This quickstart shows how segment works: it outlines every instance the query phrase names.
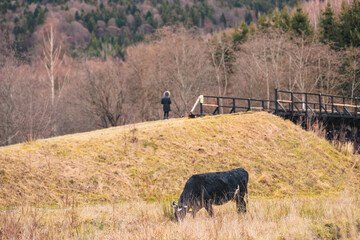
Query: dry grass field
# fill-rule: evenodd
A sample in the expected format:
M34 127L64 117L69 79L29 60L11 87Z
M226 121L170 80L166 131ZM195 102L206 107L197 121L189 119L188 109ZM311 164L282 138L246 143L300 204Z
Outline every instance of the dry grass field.
M215 217L210 218L204 209L199 212L195 219L188 215L184 222L178 223L172 221L170 215L171 211L170 202L154 203L148 203L136 201L113 205L109 204L70 208L66 209L42 209L26 207L18 208L14 211L0 214L0 223L3 239L342 239L360 239L360 201L359 197L350 196L346 193L336 198L300 198L278 199L255 199L250 201L248 214L244 215L237 215L234 202L221 206L215 207Z
M193 239L360 239L360 201L359 197L360 165L358 157L346 148L338 149L312 132L307 132L290 122L266 113L243 113L239 114L191 119L175 119L137 124L41 140L0 148L0 239ZM229 170L238 167L244 167L250 174L249 187L250 202L247 215L236 215L234 202L215 208L215 217L211 219L203 209L194 220L188 216L183 223L173 223L170 202L178 198L187 179L195 173Z

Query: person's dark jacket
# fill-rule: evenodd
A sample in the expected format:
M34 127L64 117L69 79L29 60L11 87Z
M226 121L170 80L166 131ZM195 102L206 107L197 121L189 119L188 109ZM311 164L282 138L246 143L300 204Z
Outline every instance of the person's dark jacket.
M163 110L164 112L168 112L172 110L170 108L171 100L168 93L166 92L164 97L161 100L161 104L163 104Z

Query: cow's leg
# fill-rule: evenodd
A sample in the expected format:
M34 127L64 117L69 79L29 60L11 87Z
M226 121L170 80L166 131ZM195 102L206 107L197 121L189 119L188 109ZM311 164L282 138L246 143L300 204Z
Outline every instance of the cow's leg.
M191 214L192 212L192 217L195 218L196 213L201 209L198 207L194 207L193 209L192 207L192 211Z
M244 197L245 193L241 193L236 196L236 202L237 212L240 213L246 213L246 203L244 199Z
M210 195L204 186L201 186L202 190L201 203L201 207L205 207L205 208L211 217L213 216L212 203Z
M207 201L205 204L205 208L209 214L211 218L212 216L213 218L213 210L211 201Z

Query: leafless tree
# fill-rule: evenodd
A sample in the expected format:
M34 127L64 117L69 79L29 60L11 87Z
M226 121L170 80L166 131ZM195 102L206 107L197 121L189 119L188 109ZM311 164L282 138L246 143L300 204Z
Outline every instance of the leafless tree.
M43 37L43 54L44 56L43 63L46 69L49 79L51 86L51 102L52 106L54 106L55 100L55 81L59 66L61 63L60 55L61 51L61 43L56 41L56 30L52 23L50 26L44 30Z
M19 64L14 60L9 59L0 70L0 124L0 130L1 134L0 139L0 145L6 145L24 141L30 141L35 139L49 136L51 131L51 122L50 118L51 112L49 105L48 99L44 94L46 88L44 83L39 80L34 73L34 66L23 64Z
M242 80L247 82L248 93L250 97L258 97L270 99L272 96L272 90L281 86L285 80L286 64L285 64L287 60L285 56L287 50L287 43L288 37L282 32L278 30L270 30L266 32L260 32L251 36L247 42L241 45L241 49L237 54L237 62L235 72L239 80L246 76L247 79Z
M337 51L332 50L328 45L321 44L318 48L320 52L319 56L320 58L317 65L319 70L320 82L317 87L317 90L322 93L329 94L339 94L339 89L341 89L341 85L344 83L340 76L339 72L339 68L341 61L342 53Z
M274 88L287 89L295 91L310 92L322 91L328 93L333 93L337 87L339 75L337 71L339 63L339 54L331 50L329 46L319 43L315 37L309 38L304 35L299 37L291 36L287 33L275 30L269 30L266 32L262 32L252 35L247 42L241 45L241 50L237 55L237 59L235 73L238 82L237 85L246 89L246 93L249 97L272 98L272 92Z
M15 107L12 98L13 88L14 86L13 81L16 70L16 66L13 62L8 60L3 63L4 64L0 70L0 145L6 145L11 144L14 142L13 140L19 133L13 123L13 116L14 118L13 112Z
M173 34L170 30L163 39L161 44L166 50L165 54L167 74L172 90L176 97L175 98L174 104L176 108L176 114L180 116L184 115L191 109L192 105L201 92L206 92L208 87L212 85L213 77L209 74L211 70L205 43L196 32L192 32L182 28L178 28Z
M224 33L218 33L213 35L212 39L209 40L207 44L207 49L211 59L211 63L214 70L214 73L217 84L217 96L223 96L227 95L229 83L231 71L232 71L231 66L234 56L233 48L232 39ZM220 101L220 105L222 105L222 98ZM223 109L221 107L221 113L223 113Z
M344 89L342 93L343 94L348 95L352 98L354 98L357 92L358 93L359 93L360 83L359 79L360 77L360 49L356 48L353 48L346 51L343 57L344 67L345 73L342 77L344 85L348 86L346 90Z
M166 80L165 82L166 76L164 62L167 60L162 57L162 51L154 44L141 43L135 46L129 47L127 53L127 58L122 68L127 75L127 81L130 85L131 93L130 97L134 108L138 110L140 121L145 121L159 119L161 113L160 109L157 105L161 96L161 92L172 89L167 89Z
M116 126L124 124L126 120L126 115L124 111L125 95L126 92L124 79L116 63L106 66L102 69L90 70L89 67L86 71L85 78L82 87L83 90L81 96L84 101L84 109L91 117L95 118L99 127L105 127Z
M137 97L136 101L141 112L141 119L146 120L159 119L161 114L160 98L165 90L170 90L172 99L172 111L177 116L183 116L189 111L196 99L200 94L200 92L205 93L212 83L211 70L211 65L206 50L206 44L197 32L180 27L176 29L172 28L165 28L158 31L152 43L143 43L128 49L125 65L127 68L129 81L136 83L135 93Z

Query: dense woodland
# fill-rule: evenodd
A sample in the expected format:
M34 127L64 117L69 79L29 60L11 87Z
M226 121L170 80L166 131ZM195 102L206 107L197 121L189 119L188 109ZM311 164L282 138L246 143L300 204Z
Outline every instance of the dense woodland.
M236 96L272 99L274 88L345 95L351 97L360 96L360 48L360 1L345 1L339 5L337 1L305 1L299 5L294 1L239 0L189 1L165 1L161 0L141 1L114 0L102 1L83 0L43 1L39 0L11 1L0 2L1 17L0 54L0 145L6 145L35 139L132 123L161 119L162 112L160 101L163 92L169 89L173 101L171 117L185 116L200 94L212 94L222 96Z
M202 28L206 33L238 25L243 21L249 23L256 19L261 14L272 10L277 7L281 9L285 6L293 6L296 1L292 0L271 1L263 0L215 0L211 2L202 0L186 1L177 0L173 1L155 0L148 1L142 0L109 0L105 1L87 0L63 0L59 1L27 0L5 0L0 5L2 16L2 22L1 27L7 37L9 43L17 54L23 54L36 45L36 40L41 36L37 36L42 29L36 27L44 24L45 16L58 20L59 27L67 44L71 47L70 52L73 57L82 57L83 55L106 58L107 55L124 58L126 47L137 42L144 41L146 34L152 33L159 28L181 22L186 28L195 27Z

